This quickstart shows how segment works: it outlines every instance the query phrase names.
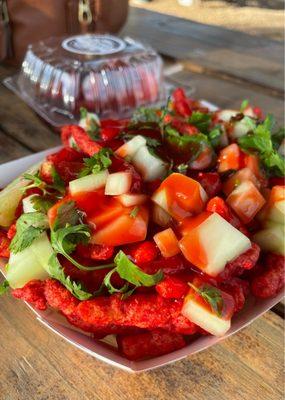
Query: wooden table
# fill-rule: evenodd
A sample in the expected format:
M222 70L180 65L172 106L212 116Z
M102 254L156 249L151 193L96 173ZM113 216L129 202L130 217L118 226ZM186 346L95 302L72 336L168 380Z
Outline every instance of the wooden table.
M1 298L0 317L0 346L1 352L0 371L0 398L7 400L75 400L79 399L122 400L156 400L160 399L191 400L251 400L255 398L262 400L282 400L283 378L282 374L283 356L282 339L283 333L282 306L280 305L260 318L249 327L218 345L206 351L166 367L137 375L131 375L104 364L77 350L39 324L23 303L6 296ZM266 112L272 111L281 123L283 116L283 103L282 99L283 77L282 44L216 27L204 25L139 9L132 9L123 34L133 36L148 41L164 56L168 56L168 63L179 61L184 65L184 71L176 74L173 78L178 84L194 86L196 98L208 99L222 107L238 107L242 99L248 98L253 104L261 106ZM1 86L0 91L0 164L58 144L60 139L17 97ZM13 71L2 66L0 72L1 80Z

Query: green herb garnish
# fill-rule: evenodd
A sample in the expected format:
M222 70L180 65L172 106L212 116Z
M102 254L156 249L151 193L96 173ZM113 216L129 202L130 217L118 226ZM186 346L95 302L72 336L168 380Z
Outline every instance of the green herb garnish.
M249 105L249 100L246 99L242 101L240 109L240 111L242 114Z
M4 280L0 285L0 296L6 293L8 290L10 286L9 287L9 282L6 280Z
M136 217L138 214L140 210L141 209L137 206L135 206L130 213L130 217L132 218L136 218Z
M211 115L206 113L202 113L198 111L194 111L188 119L188 122L192 125L193 125L202 133L207 134L211 120Z
M285 160L274 148L271 136L271 131L273 127L274 122L273 117L269 115L262 124L257 125L252 132L238 139L238 143L243 150L249 153L258 154L260 160L265 168L269 174L280 176L285 176Z
M150 287L155 285L163 279L163 275L162 271L158 271L158 272L152 275L147 274L144 272L130 260L124 252L121 249L117 254L114 260L116 267L107 274L104 279L103 283L108 289L109 293L113 293L117 292L122 293L124 298L128 296L133 293L136 288L141 286ZM117 272L121 278L127 281L127 282L122 288L118 289L113 287L111 283L111 278L114 272ZM134 288L129 289L129 284L134 285Z
M84 158L84 164L85 164L83 168L79 173L79 177L83 177L93 173L95 174L107 169L111 166L112 162L110 158L113 153L112 149L106 148L102 148L100 151L89 158Z
M221 317L224 303L222 298L221 291L217 288L213 286L206 284L204 284L198 288L194 285L190 283L189 282L189 286L203 298L211 307L212 311L216 313L219 317Z
M26 213L21 215L18 219L16 223L16 234L12 240L10 244L10 250L15 254L22 251L26 248L30 246L34 240L38 238L48 227L48 222L47 218L45 214L40 212L34 212L30 213Z
M48 263L49 267L49 273L51 277L57 280L69 290L77 299L82 300L87 300L92 297L92 293L89 293L85 291L80 283L76 283L75 281L71 280L70 276L66 276L63 268L59 262L55 254L53 254L50 258Z

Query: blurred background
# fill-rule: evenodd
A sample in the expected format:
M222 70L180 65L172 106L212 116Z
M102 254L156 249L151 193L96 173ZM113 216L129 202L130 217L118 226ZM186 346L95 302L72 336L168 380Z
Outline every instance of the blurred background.
M206 24L221 26L231 29L238 30L254 35L262 36L277 40L284 41L284 0L131 0L130 5L147 9L161 13L167 14L195 21Z

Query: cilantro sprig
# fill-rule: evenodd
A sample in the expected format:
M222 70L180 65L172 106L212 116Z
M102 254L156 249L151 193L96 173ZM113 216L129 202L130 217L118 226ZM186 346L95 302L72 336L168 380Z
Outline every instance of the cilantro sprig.
M111 166L112 162L111 158L110 158L113 154L112 150L108 148L102 148L100 151L89 158L84 158L84 165L83 169L79 172L79 177L83 177L88 175L92 173L95 174L107 169Z
M207 113L203 113L199 111L193 111L193 112L189 118L188 117L188 122L192 125L193 125L202 133L207 134L211 121L211 115Z
M30 213L26 213L21 215L18 219L16 223L16 234L12 240L10 244L10 248L11 252L15 254L22 251L26 248L30 246L35 239L36 239L49 227L47 218L45 214L41 212L34 212Z
M179 151L185 152L189 153L189 162L194 161L201 153L206 147L212 147L206 135L199 133L191 136L187 135L180 135L180 133L169 125L165 127L164 133L165 139L169 144L173 146Z
M160 121L160 110L158 109L153 108L139 107L133 114L131 121L131 125L136 124L141 122L146 123L157 123L157 125Z
M205 300L210 306L213 312L214 312L220 317L221 317L224 304L223 298L219 289L213 286L206 284L201 285L200 287L196 287L194 284L190 283L189 282L189 286Z
M53 183L52 184L48 184L40 177L40 173L38 172L33 175L28 173L23 174L23 177L31 182L30 184L22 188L22 191L24 195L29 189L37 188L41 190L44 196L50 194L55 191L62 195L65 193L65 185L63 181L59 175L54 167L53 167L51 171L51 175L53 179Z
M93 294L88 292L84 290L81 284L74 281L69 277L71 276L66 276L64 270L55 254L54 254L50 257L49 262L49 273L51 277L57 280L69 290L74 296L80 300L87 300L93 296Z
M0 285L0 296L6 293L8 290L10 286L9 287L9 282L6 280L4 280Z
M262 124L257 125L252 132L238 139L238 143L241 148L245 151L249 153L258 154L259 157L264 167L270 175L285 176L285 161L283 157L277 152L273 145L271 134L272 129L274 124L274 120L272 116L268 115Z
M105 277L102 286L105 286L108 290L110 294L117 293L122 293L124 298L125 298L132 294L135 289L142 286L149 287L153 286L160 282L163 278L163 272L160 270L156 273L152 275L147 274L144 272L130 260L124 252L121 249L117 254L114 260L116 267L109 272ZM127 281L120 289L116 288L111 284L111 280L112 276L116 271L123 280ZM131 289L129 284L135 285Z

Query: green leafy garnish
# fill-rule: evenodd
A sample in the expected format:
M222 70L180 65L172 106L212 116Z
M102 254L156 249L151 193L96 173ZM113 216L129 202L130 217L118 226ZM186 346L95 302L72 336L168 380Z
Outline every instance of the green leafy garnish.
M140 107L134 112L131 120L131 124L136 124L141 122L146 123L144 122L150 123L148 122L155 123L159 123L160 121L160 114L158 109L152 108Z
M81 216L75 206L75 202L73 201L69 201L65 203L64 203L60 206L59 207L57 211L57 215L53 225L53 230L57 230L57 229L66 227L66 225L77 225L80 221L81 223Z
M209 126L211 122L211 115L206 113L203 113L198 111L194 111L188 119L188 122L192 125L193 125L201 132L206 134L208 131Z
M212 311L216 313L219 317L221 317L224 303L223 300L221 293L219 289L213 286L206 284L204 284L198 288L194 285L190 283L189 282L190 287L202 297L211 307Z
M29 189L38 188L43 191L43 195L46 195L51 193L51 191L56 191L60 193L62 196L65 192L65 185L64 183L57 172L53 166L51 173L54 184L48 184L44 181L41 178L39 172L33 175L27 173L23 174L24 178L31 181L32 182L28 185L22 188L22 191L24 195Z
M4 280L0 285L0 296L6 293L8 290L10 286L9 287L9 282L6 280Z
M161 270L156 273L152 275L147 274L144 272L130 260L124 252L121 249L117 254L114 260L116 267L107 274L104 279L103 283L107 288L110 293L120 292L120 293L124 294L124 298L128 296L133 293L136 288L141 286L150 287L155 285L163 279L163 274ZM127 282L122 288L118 289L113 287L111 283L111 278L114 272L117 272L121 278L127 281ZM134 285L134 288L129 289L129 284Z
M137 215L140 209L138 206L135 206L130 213L130 217L132 218L136 218Z
M55 202L55 200L48 196L40 196L36 195L30 198L34 209L37 211L47 214L48 210L52 207Z
M65 227L54 230L51 231L51 244L56 254L60 254L70 261L74 265L80 270L89 271L105 269L114 267L114 263L102 265L91 267L93 266L85 266L76 261L70 254L74 251L79 243L83 244L87 244L91 236L89 226L82 224L73 226L71 225L66 225Z
M62 194L66 193L65 192L65 184L64 182L56 170L54 166L51 171L51 175L53 179L53 181L52 188L56 190Z
M247 108L249 104L249 100L246 99L242 101L240 109L240 112L243 113L246 108Z
M215 148L220 146L221 137L223 133L222 134L221 127L219 126L217 126L209 132L208 137L213 147Z
M83 168L79 173L79 177L83 177L93 173L95 174L107 169L111 166L112 162L113 161L109 158L113 153L111 149L107 148L102 148L100 151L89 158L84 158L84 164L85 164Z
M33 212L31 213L26 213L21 215L18 219L16 223L16 234L10 244L10 250L15 254L22 251L26 248L30 246L34 240L38 238L48 227L48 222L47 218L45 214L40 212Z
M188 169L188 165L184 163L185 164L179 164L176 168L178 172L182 174L186 174Z
M164 132L165 140L171 145L175 147L177 151L181 151L184 153L189 153L189 161L191 162L195 160L201 153L206 147L212 147L206 135L201 133L190 136L188 135L180 135L177 130L168 125L165 128Z
M54 253L50 258L48 263L49 267L49 273L51 277L57 280L69 290L74 296L80 300L87 300L92 297L92 294L85 291L80 283L76 283L75 281L71 280L70 276L66 276L64 272L64 270L58 260L58 259Z
M23 194L25 194L27 190L35 188L38 188L42 190L45 195L46 193L46 187L47 185L40 177L39 171L34 174L35 175L27 173L23 174L23 177L26 179L31 181L32 182L28 185L22 188Z
M285 128L281 128L276 131L272 133L271 137L274 149L277 151L282 142L285 138Z
M257 153L263 165L269 174L280 176L285 176L285 161L283 157L274 149L273 143L271 137L271 132L274 122L273 117L269 115L262 124L257 125L252 132L238 139L238 143L243 150L250 153Z
M80 118L83 119L87 117L88 113L87 109L83 107L80 107Z

